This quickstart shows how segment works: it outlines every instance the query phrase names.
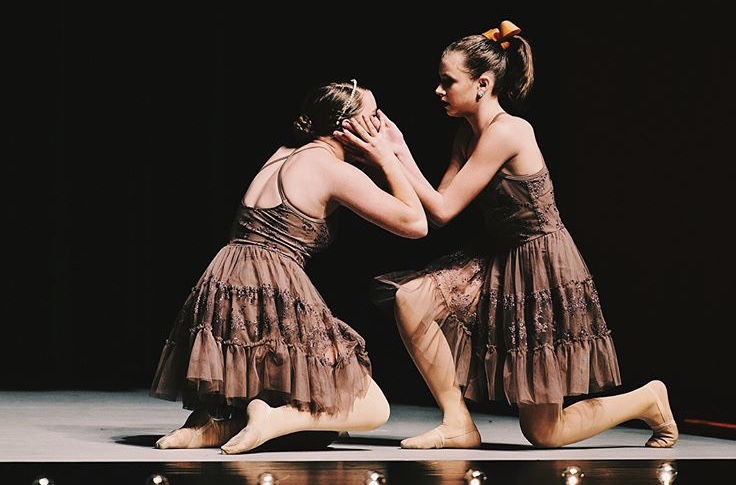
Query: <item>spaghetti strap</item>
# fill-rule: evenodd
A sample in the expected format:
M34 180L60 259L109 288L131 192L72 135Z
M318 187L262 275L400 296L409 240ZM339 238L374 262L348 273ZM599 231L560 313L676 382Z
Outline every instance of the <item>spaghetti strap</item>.
M270 161L263 165L260 170L262 170L271 165L274 163L287 159L287 158L292 155L290 153L289 155L281 157L278 158Z
M309 148L318 148L316 147L307 147L305 148L292 150L292 152L285 156L280 157L272 160L266 163L262 166L260 170L262 170L271 165L277 162L285 160L289 158L296 153Z
M287 160L279 167L277 177L277 184L279 192L282 202L286 203L293 208L285 194L282 181L281 172L283 168L291 157L295 154L304 150L312 148L322 148L318 146L314 146L310 147L306 147L301 149L296 149L287 156L282 158Z
M500 111L502 112L497 113L488 124L488 126L489 126L495 122L499 117L500 116L504 114L508 114L504 111Z

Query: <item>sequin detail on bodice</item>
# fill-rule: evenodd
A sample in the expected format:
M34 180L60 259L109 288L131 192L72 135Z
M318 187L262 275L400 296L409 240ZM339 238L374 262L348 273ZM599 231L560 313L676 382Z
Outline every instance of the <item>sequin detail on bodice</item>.
M291 153L279 168L278 177L278 187L282 202L277 206L266 208L258 208L245 205L242 201L236 214L230 233L230 244L255 244L281 253L293 259L302 266L310 256L321 251L332 243L336 229L336 218L330 217L323 219L319 219L308 216L292 205L284 193L281 177L281 170L295 152Z
M484 190L479 194L477 201L482 212L486 228L497 244L506 247L516 246L541 236L552 233L564 227L555 202L553 184L546 166L536 173L522 176L513 176L498 172Z
M265 209L249 207L241 203L231 230L230 244L255 244L281 253L293 259L303 266L309 257L327 247L334 237L334 223L329 219L321 220L309 219L300 214L292 207L284 203L274 207Z

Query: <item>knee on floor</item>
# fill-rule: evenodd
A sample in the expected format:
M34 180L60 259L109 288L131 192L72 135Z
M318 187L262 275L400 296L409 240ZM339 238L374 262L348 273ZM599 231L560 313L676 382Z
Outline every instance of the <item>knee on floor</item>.
M521 429L524 436L535 448L558 448L564 445L563 444L558 434L553 428L536 426L522 426Z
M389 401L385 401L377 404L374 409L375 411L374 419L372 424L375 429L383 425L389 420L390 416L390 406L388 402Z

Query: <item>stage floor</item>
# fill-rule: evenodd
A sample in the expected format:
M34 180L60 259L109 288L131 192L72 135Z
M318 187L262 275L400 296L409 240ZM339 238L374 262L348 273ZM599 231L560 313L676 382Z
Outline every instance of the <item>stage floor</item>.
M391 418L382 428L368 432L355 432L340 438L325 449L298 451L258 451L237 455L223 455L216 449L176 450L157 450L152 445L163 434L181 425L189 414L177 403L150 398L145 390L118 392L54 390L50 391L0 391L0 411L6 426L0 436L0 483L30 485L40 477L47 477L57 485L71 485L93 483L143 485L159 482L176 485L269 483L264 474L270 473L277 484L358 484L371 483L367 476L374 471L375 484L460 484L469 482L464 476L470 469L487 478L486 484L566 483L562 475L567 467L578 466L585 475L581 484L660 483L655 474L660 465L671 464L678 470L675 484L704 483L706 476L720 475L730 476L736 463L736 440L682 434L676 446L670 449L651 449L643 446L651 432L630 426L620 426L576 445L550 450L533 449L521 434L516 417L474 413L484 443L480 449L404 450L399 447L400 439L425 431L441 420L438 409L393 404Z

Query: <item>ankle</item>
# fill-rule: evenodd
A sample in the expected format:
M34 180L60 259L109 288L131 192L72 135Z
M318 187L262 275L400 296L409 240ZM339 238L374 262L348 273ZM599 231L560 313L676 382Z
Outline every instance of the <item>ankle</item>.
M472 415L468 409L464 404L454 406L451 408L442 408L443 416L442 424L454 429L457 428L470 428L475 427Z

